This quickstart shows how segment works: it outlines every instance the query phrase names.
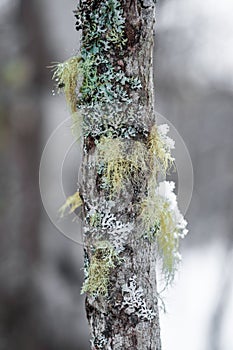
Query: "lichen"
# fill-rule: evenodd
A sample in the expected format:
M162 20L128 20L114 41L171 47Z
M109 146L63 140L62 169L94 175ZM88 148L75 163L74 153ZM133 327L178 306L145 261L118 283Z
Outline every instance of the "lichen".
M52 77L56 82L57 86L59 90L63 89L66 97L67 103L70 108L72 114L77 112L77 99L76 90L77 86L78 76L80 73L80 65L81 57L75 56L74 56L62 63L57 63L50 67L53 71L53 77Z
M134 224L129 222L125 223L117 219L116 216L107 209L103 213L102 211L101 228L102 230L107 232L110 241L112 245L115 249L117 253L119 253L123 251L125 247L125 245L134 226Z
M79 207L83 204L82 200L80 196L79 192L75 192L75 193L67 198L66 201L59 210L60 216L63 217L67 211L69 215L70 214L72 213Z
M142 174L150 175L149 183L149 187L155 183L159 171L164 175L171 168L174 162L174 159L171 154L171 150L173 147L173 140L167 136L168 128L166 125L153 126L149 135L147 144L134 140L131 143L122 138L109 136L103 136L97 144L97 160L99 164L99 171L103 177L103 186L106 188L110 187L112 193L117 192L122 188L124 180L132 177L132 172L136 177L136 183Z
M129 166L123 154L122 143L119 139L114 139L107 137L103 137L100 141L97 146L97 158L99 165L99 172L103 177L105 182L105 186L110 186L113 192L117 191L121 188L123 179L127 170L128 166Z
M142 106L128 106L120 102L114 101L114 103L104 104L97 104L86 106L84 110L85 118L83 118L83 133L84 137L91 136L95 138L104 137L102 136L108 137L126 139L130 139L134 140L143 138L146 139L149 132L146 123L142 117Z
M138 141L128 142L119 138L102 137L97 145L97 160L99 164L99 172L102 176L104 182L102 186L110 188L111 193L119 192L123 185L124 180L132 178L132 175L138 179L140 173L148 171L148 153L146 148L143 143Z
M118 254L124 251L127 241L131 234L134 227L134 222L124 222L121 220L121 216L116 213L113 213L112 210L115 205L114 201L101 200L93 205L88 204L88 208L85 220L86 220L86 229L88 233L92 233L96 239L97 235L101 239L108 239Z
M146 302L146 298L145 296L142 288L137 286L136 275L134 275L129 279L128 283L122 286L122 291L123 297L122 306L121 306L128 315L135 315L140 319L138 320L147 321L151 321L156 317L156 313L153 309L148 307Z
M94 248L94 252L91 258L91 260L87 270L87 277L83 285L81 293L88 293L95 296L102 296L106 297L108 293L109 281L110 274L112 269L116 267L120 259L117 253L112 245L107 241L101 241L96 243Z
M115 268L120 260L119 256L123 251L130 234L135 226L135 216L128 222L112 209L112 205L109 200L120 193L131 182L129 187L135 196L137 204L140 208L139 220L144 237L150 242L156 240L163 267L163 271L167 279L171 279L174 274L179 258L179 241L186 233L186 222L179 217L178 210L172 204L171 200L161 193L160 186L157 182L159 172L165 177L174 164L174 158L170 155L175 143L167 135L169 128L166 124L149 128L140 94L142 86L140 77L128 73L126 67L125 52L127 48L126 25L124 12L121 0L108 0L99 2L81 1L75 15L77 19L76 28L83 31L83 35L80 54L69 59L63 63L58 63L53 66L53 78L56 82L59 90L63 89L73 117L73 131L80 134L80 121L82 125L82 129L84 140L84 152L88 152L93 147L96 151L96 157L89 166L95 165L98 175L98 188L105 196L104 203L85 203L85 234L89 234L97 242L92 248L89 261L87 251L85 261L85 280L82 291L95 296L107 296L111 270ZM147 308L141 288L137 287L134 276L123 289L125 309L129 311L133 308L141 320L152 320L155 316L154 310ZM60 210L61 216L67 211L71 214L83 203L77 191L73 196L70 196ZM142 188L139 196L137 188ZM127 306L127 302L132 304Z
M123 10L120 1L116 0L107 0L99 4L98 8L89 9L89 4L83 3L80 8L76 11L76 15L79 22L78 30L82 28L85 33L82 43L81 54L83 62L82 66L83 74L83 83L80 91L82 96L80 104L94 102L103 103L115 100L120 100L125 102L130 101L124 85L127 83L135 86L133 77L127 77L122 68L117 63L113 63L111 57L111 49L118 47L121 51L126 43L126 39L124 31L125 23L125 19L123 15Z
M106 349L106 345L107 347L108 340L105 336L105 335L101 333L102 334L97 334L92 340L91 338L91 342L92 350L95 350Z
M107 0L98 4L98 6L85 2L81 3L75 13L77 20L76 26L77 30L82 29L84 34L82 40L82 44L80 52L81 58L82 83L78 93L78 109L82 111L84 128L84 136L90 134L100 135L105 130L109 130L108 125L113 116L112 113L105 113L103 109L107 106L112 105L118 110L113 112L122 120L127 120L127 113L121 113L125 105L129 105L132 101L129 91L142 89L139 76L128 76L125 71L124 50L126 46L127 40L125 32L125 18L121 2L118 0ZM118 52L116 54L116 48L118 48ZM95 109L98 105L98 111ZM104 118L104 123L101 122Z
M141 208L140 219L142 224L142 228L144 235L150 242L156 240L158 247L159 255L162 261L162 270L165 277L168 282L173 280L175 272L180 261L179 246L179 240L185 236L188 232L186 228L187 223L184 219L178 208L177 203L176 196L174 192L175 184L172 182L164 181L159 184L150 195L142 201Z
M151 155L154 160L154 166L156 169L156 171L160 171L165 175L168 171L172 167L174 163L174 159L171 154L171 149L175 148L174 147L174 141L166 135L169 130L168 124L159 125L159 126L155 125L153 126L150 132L148 140L148 148Z

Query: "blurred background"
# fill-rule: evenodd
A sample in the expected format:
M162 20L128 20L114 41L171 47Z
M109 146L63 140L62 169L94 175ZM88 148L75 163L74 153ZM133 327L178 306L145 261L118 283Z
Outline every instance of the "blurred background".
M89 350L88 329L84 308L84 297L79 295L83 278L82 265L82 247L63 236L51 222L43 207L39 191L39 166L42 153L47 140L56 127L70 115L63 98L52 93L51 73L46 67L55 61L61 62L75 53L79 46L79 36L75 29L75 19L72 13L76 6L76 0L0 0L0 213L0 350ZM155 58L156 98L156 110L170 120L183 138L190 153L194 170L194 188L192 200L186 216L189 223L189 233L182 245L183 263L174 285L163 295L167 310L166 314L160 313L163 350L233 350L232 328L233 324L233 190L233 19L233 3L228 0L161 0L157 6L157 18ZM80 151L74 146L66 159L62 177L66 194L72 194L76 188ZM46 168L47 190L50 197L59 208L54 182L58 154L63 147L62 138L49 155L50 166Z

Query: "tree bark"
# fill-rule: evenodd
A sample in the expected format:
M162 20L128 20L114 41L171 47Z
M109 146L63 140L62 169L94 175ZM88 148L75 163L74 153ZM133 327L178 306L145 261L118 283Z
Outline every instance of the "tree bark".
M140 201L146 195L148 182L150 176L149 165L147 170L141 168L131 171L129 178L124 179L125 184L116 194L110 195L108 191L100 186L103 176L99 169L99 162L98 145L103 135L107 136L107 129L111 129L114 140L119 139L124 146L127 154L131 154L137 141L145 148L151 128L155 123L153 84L153 56L155 13L155 5L153 1L123 0L120 3L125 20L124 25L124 34L127 40L125 46L120 49L116 46L111 47L107 55L114 68L124 73L126 77L138 77L142 86L137 90L127 83L125 88L131 100L126 102L112 98L113 109L120 101L121 118L120 122L112 121L111 116L106 114L106 106L99 110L100 116L99 120L100 126L102 121L101 135L92 131L84 133L84 145L80 194L83 201L84 215L84 243L86 278L90 278L90 268L94 258L102 262L111 249L106 246L106 242L110 242L116 250L117 258L110 271L107 294L90 293L87 288L86 308L91 334L91 349L133 349L143 350L150 349L161 350L159 318L157 299L156 274L156 244L141 238L143 233L140 224ZM88 4L90 13L100 10L103 1L90 0L81 2L81 10ZM90 220L93 210L98 212L101 223L94 225ZM92 113L87 117L84 112L84 124L91 123ZM83 27L83 46L89 34ZM121 246L112 243L117 236L118 240L123 240ZM134 133L123 133L122 129L130 131L133 127ZM102 245L97 242L105 242L104 249ZM104 74L100 67L99 75Z

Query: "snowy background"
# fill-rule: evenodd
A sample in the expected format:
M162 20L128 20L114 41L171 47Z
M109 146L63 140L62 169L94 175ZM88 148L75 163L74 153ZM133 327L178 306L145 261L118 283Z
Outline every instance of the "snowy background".
M39 164L44 147L51 134L69 115L64 99L60 96L53 96L50 71L45 67L54 61L62 61L75 53L79 45L79 37L74 28L75 21L72 12L76 5L76 0L0 0L0 193L0 350L88 350L88 330L84 308L84 297L80 297L80 288L83 280L82 263L82 247L66 238L50 220L42 204L39 191ZM157 111L166 117L180 133L190 153L194 171L194 188L192 200L186 215L189 223L189 233L182 245L183 263L173 287L168 289L163 295L167 310L166 314L161 314L161 326L163 350L233 350L232 326L233 322L233 199L233 39L233 1L199 0L161 0L157 7L156 47L155 52L156 101ZM54 139L48 154L49 167L43 169L46 180L43 184L50 202L46 205L57 208L62 204L63 198L57 189L61 181L66 195L74 193L77 180L80 154L78 145L73 145L65 158L62 171L59 175L57 169L65 143L73 143L68 121L60 130L60 140ZM56 223L74 239L80 240L80 233L74 232L73 223Z

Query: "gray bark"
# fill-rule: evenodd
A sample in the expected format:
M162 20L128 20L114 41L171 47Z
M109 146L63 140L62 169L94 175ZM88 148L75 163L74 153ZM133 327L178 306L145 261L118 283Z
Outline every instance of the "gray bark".
M114 203L111 209L111 214L121 222L133 224L133 229L124 244L124 248L120 253L120 262L112 269L109 283L107 296L94 296L87 293L86 304L87 317L90 325L92 350L97 349L136 349L140 350L150 349L161 350L159 319L157 300L156 275L156 246L141 238L142 234L140 226L137 221L140 200L146 192L149 172L139 174L136 193L133 181L129 180L118 196L114 196ZM151 126L155 123L154 110L153 79L153 46L155 15L155 6L153 1L125 1L121 2L126 20L125 27L127 42L123 62L125 73L129 76L138 76L142 84L141 91L128 91L132 99L130 106L135 112L133 121L126 118L123 123L127 127L136 126L138 130L137 134L126 141L130 153L133 141L141 141L145 146ZM99 175L97 171L97 152L95 142L95 137L84 137L84 146L82 170L82 181L80 191L84 204L84 241L85 261L91 263L93 256L93 248L98 238L111 241L111 230L105 227L98 228L98 233L90 227L88 217L91 205L106 201L106 193L98 188ZM140 306L129 311L125 302L125 295L131 297L124 290L125 286L131 287L133 282L136 290L141 290L144 298L143 302L147 309L152 311L154 316L150 319L140 313ZM118 54L117 50L111 57L113 61L118 61ZM144 108L139 109L139 105Z

